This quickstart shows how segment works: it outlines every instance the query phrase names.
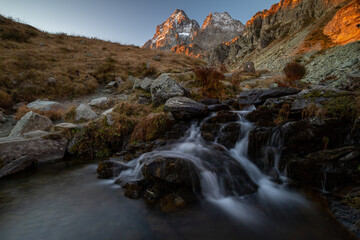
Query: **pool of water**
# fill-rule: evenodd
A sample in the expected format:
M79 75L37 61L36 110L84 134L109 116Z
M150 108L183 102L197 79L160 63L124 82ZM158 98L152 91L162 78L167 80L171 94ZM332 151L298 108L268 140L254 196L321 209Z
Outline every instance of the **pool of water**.
M356 239L339 224L325 212L315 208L312 204L302 204L283 207L279 205L269 205L257 203L255 198L248 200L260 215L248 216L248 222L246 218L240 221L207 201L201 201L174 212L163 212L148 205L142 200L132 200L124 197L121 189L111 181L97 179L95 163L77 163L60 163L41 169L36 172L6 180L0 181L0 240L34 240L105 239L269 239L327 239ZM248 209L234 209L240 215Z

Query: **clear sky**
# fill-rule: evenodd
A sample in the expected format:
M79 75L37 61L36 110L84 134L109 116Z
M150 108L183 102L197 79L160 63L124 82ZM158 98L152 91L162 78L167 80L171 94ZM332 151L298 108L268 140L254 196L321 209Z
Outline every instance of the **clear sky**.
M59 32L98 38L126 44L142 45L149 39L153 37L157 26L167 19L176 9L181 9L185 11L189 18L197 20L201 26L207 15L211 12L228 12L232 17L241 21L245 24L255 13L269 7L280 0L178 0L176 1L170 0L61 0L0 0L0 14L8 17L12 17L42 30L54 33Z

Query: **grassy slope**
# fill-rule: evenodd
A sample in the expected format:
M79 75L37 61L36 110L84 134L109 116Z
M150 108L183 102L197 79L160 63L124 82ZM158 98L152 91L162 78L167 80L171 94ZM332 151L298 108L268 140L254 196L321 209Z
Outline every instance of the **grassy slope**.
M0 97L8 94L11 98L11 104L23 101L31 101L39 98L60 99L68 99L92 93L98 86L103 85L119 76L126 80L129 75L140 77L148 75L155 76L163 72L182 72L187 71L195 66L204 64L199 60L191 57L169 53L159 52L134 46L121 45L96 39L91 39L83 37L69 36L65 34L51 34L40 31L28 25L22 24L0 16ZM54 83L48 82L48 77L54 77L58 80ZM154 56L160 56L160 61L153 60Z

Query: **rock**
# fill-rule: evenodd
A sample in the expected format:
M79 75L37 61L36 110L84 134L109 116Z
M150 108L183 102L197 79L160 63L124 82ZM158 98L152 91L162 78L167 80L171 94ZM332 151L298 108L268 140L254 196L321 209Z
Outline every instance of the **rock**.
M131 83L135 83L137 79L138 81L138 78L134 77L131 75L129 75L127 81L130 81Z
M57 102L51 101L47 101L37 100L28 104L27 103L27 108L32 109L43 111L57 111L65 109Z
M28 132L23 134L23 137L27 139L34 138L41 138L45 136L49 135L49 133L41 130L36 130L34 131Z
M0 138L0 155L5 163L6 164L20 158L22 156L26 156L32 159L36 159L40 163L52 162L63 158L66 150L67 143L67 139L60 136L55 137L51 137L52 135L45 138L35 137L37 138L26 139L22 137L12 137Z
M115 108L110 108L112 109L109 109L103 112L102 115L105 116L106 116L112 113L114 109Z
M110 82L106 85L106 89L113 89L118 87L118 86L116 81L112 81Z
M255 66L254 62L246 62L245 64L244 62L243 68L245 72L254 73L255 73Z
M153 81L153 79L148 78L144 78L140 83L140 87L147 92L150 92L150 88Z
M107 97L102 97L94 99L89 102L89 105L92 107L103 109L109 107L110 101L111 100Z
M49 77L48 80L49 83L56 83L57 81L57 79L53 77Z
M3 112L0 111L0 123L5 123L6 122L6 118Z
M75 121L90 121L96 119L98 116L91 108L89 105L85 104L81 104L76 108L75 113Z
M166 102L169 98L180 96L187 96L191 93L190 92L178 83L177 83L175 79L171 78L168 74L161 74L157 79L152 82L150 89L153 103L157 106L162 104Z
M121 86L123 83L124 82L121 77L116 77L115 80L117 84L117 86Z
M9 136L11 137L20 136L25 133L28 132L36 130L42 130L46 131L52 127L52 121L48 118L46 117L33 112L34 111L31 111L26 114L20 119L12 130Z
M269 108L264 106L260 106L255 110L249 113L245 116L246 119L258 125L267 126L273 126L274 124L274 120L273 113Z
M241 125L237 123L228 123L221 128L219 135L217 139L218 142L229 149L233 148L238 140L241 132Z
M345 88L351 90L356 90L360 88L360 71L354 71L350 73L347 76L347 77L349 80L348 86Z
M218 124L222 123L235 122L239 120L240 119L238 115L236 113L228 111L221 111L217 113L217 115L210 118L205 122L210 123L218 123Z
M265 91L266 90L258 89L256 90L250 90L241 92L237 97L238 99L238 103L241 105L247 106L248 105L253 105Z
M37 165L37 160L24 156L26 157L20 157L17 159L13 161L12 161L1 168L0 169L0 179L3 178L12 176L19 173L34 169Z
M206 106L191 99L184 97L174 97L167 100L164 106L164 111L168 111L172 113L175 119L182 120L187 120L206 116L208 112L208 110Z
M160 181L177 186L182 186L187 188L191 190L197 191L201 188L200 184L200 180L195 166L189 161L183 159L170 157L158 156L153 156L155 157L146 158L141 161L145 164L141 170L145 180L150 181L155 183Z
M83 127L84 126L72 123L60 123L56 125L55 126L55 130L61 129L65 130L64 129L70 130L73 129L79 129Z
M142 104L147 105L151 104L151 99L145 98L147 97L140 96L138 100L138 104Z
M98 165L97 169L98 177L102 179L109 179L117 177L122 171L127 169L129 168L120 162L111 160L107 160L105 161L101 161Z
M140 181L136 182L128 182L124 184L121 186L124 190L124 196L131 199L138 199L140 198L143 191L143 189L142 182Z
M220 111L231 110L230 106L226 104L215 104L213 105L208 105L208 110L211 112L216 112Z
M210 105L221 104L221 102L217 99L204 99L200 100L201 103L206 105Z

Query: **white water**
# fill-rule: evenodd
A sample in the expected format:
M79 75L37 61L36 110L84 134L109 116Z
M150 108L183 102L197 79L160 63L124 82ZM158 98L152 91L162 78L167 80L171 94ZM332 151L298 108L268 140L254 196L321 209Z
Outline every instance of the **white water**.
M236 180L239 176L232 176L219 159L215 159L213 147L220 144L206 142L201 136L200 127L195 123L193 123L186 136L160 150L147 153L136 159L126 164L130 168L120 174L118 178L123 182L127 182L139 180L143 178L141 171L142 165L150 163L148 156L157 156L178 157L192 162L196 167L199 172L199 176L201 184L201 194L207 202L211 203L222 209L228 214L233 217L249 224L261 223L266 217L266 213L258 209L252 202L260 202L264 205L274 205L279 206L284 209L288 206L298 205L307 206L307 201L299 195L286 189L286 184L278 184L274 182L256 166L253 162L249 160L247 152L249 139L249 134L253 127L251 123L247 122L243 116L254 109L252 108L247 111L240 111L236 112L240 118L238 122L241 126L241 132L238 140L234 148L225 150L227 154L233 158L245 171L253 183L255 183L258 187L257 191L251 195L243 196L237 193L235 187L231 190L231 194L224 188L224 182L228 181L235 185L237 184ZM276 161L275 166L277 170L281 152L281 142L275 145L276 150ZM279 136L275 136L272 142L279 141ZM227 174L223 174L224 170Z

